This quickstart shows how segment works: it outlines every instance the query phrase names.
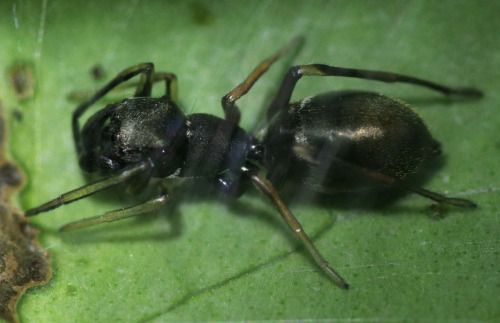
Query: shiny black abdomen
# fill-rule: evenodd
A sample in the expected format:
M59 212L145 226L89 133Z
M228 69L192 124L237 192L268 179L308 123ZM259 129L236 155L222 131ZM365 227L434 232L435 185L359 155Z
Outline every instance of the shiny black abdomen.
M265 147L264 164L269 170L268 178L279 187L285 179L289 178L319 191L342 191L359 189L365 186L366 180L353 176L352 171L345 167L345 163L368 170L401 178L417 170L421 163L429 157L438 154L440 150L440 143L434 140L420 117L406 104L398 100L374 93L348 91L350 92L333 92L307 98L291 104L288 111L280 113L270 124L262 145Z

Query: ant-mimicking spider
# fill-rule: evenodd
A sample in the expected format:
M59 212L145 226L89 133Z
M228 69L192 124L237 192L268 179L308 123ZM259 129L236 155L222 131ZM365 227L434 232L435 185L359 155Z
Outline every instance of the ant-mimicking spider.
M26 212L26 216L33 216L72 202L121 183L136 189L147 186L152 177L167 181L172 178L204 177L222 193L235 197L242 195L251 183L270 199L294 234L300 239L316 263L338 286L347 289L349 285L323 258L277 191L289 179L316 191L327 192L365 187L368 181L413 192L438 202L463 207L476 207L475 203L466 199L450 198L414 185L405 180L405 176L416 171L424 161L440 152L440 143L433 138L420 117L401 101L370 92L352 91L331 92L310 97L290 104L290 98L298 80L303 76L338 76L419 85L448 95L481 96L482 92L473 88L452 88L422 79L388 72L336 67L322 64L310 64L291 67L285 75L277 92L267 111L267 132L261 141L239 127L240 111L235 102L244 95L278 58L303 43L303 38L298 37L273 55L259 63L246 79L222 98L225 119L202 113L186 115L177 107L177 79L173 73L155 73L153 63L144 63L125 69L101 89L77 107L72 118L73 133L80 166L84 171L108 177L71 191ZM117 220L153 211L165 205L169 199L167 189L160 184L160 194L139 204L66 224L60 230L65 231ZM136 75L141 75L133 98L109 104L97 112L80 128L79 119L88 108L111 91ZM153 82L165 81L167 94L159 98L151 98Z

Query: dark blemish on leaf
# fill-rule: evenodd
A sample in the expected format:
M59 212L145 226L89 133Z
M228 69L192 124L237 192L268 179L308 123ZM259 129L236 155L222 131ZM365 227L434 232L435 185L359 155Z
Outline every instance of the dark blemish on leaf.
M214 22L215 18L211 11L209 9L205 4L198 2L192 2L189 4L189 8L191 12L191 19L195 24L203 26L211 25Z
M8 70L7 74L10 82L19 100L25 100L31 98L34 94L35 83L33 67L31 64L24 62L14 62Z
M74 286L69 284L69 285L66 286L66 295L69 296L75 296L77 292L78 289Z
M104 68L101 64L97 64L90 68L91 75L94 80L99 80L103 79L106 75L106 72Z
M21 109L18 108L14 110L12 114L15 120L19 122L22 121L23 117L23 114Z
M446 205L441 204L437 203L433 203L429 205L428 210L428 215L433 219L438 220L443 219L447 210L447 209Z

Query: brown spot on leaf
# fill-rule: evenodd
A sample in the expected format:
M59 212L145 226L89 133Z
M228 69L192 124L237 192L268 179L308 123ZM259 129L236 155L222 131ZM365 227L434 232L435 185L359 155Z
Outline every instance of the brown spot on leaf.
M34 95L35 83L33 68L31 64L24 62L17 62L12 64L7 73L11 84L15 91L19 100L24 100L30 98Z

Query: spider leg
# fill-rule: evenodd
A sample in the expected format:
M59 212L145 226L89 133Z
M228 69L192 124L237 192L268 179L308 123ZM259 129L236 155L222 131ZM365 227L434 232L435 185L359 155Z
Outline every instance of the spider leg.
M304 38L299 36L295 38L289 43L275 53L275 54L260 62L244 81L238 85L222 98L221 102L225 115L225 119L235 124L238 124L240 119L240 111L235 102L248 92L255 83L269 68L273 63L288 52L298 47L303 44Z
M350 287L343 278L332 268L329 265L314 245L306 233L297 219L292 213L270 181L269 181L264 177L250 172L248 175L255 186L268 197L275 206L291 230L302 242L310 254L318 265L336 285L344 289L348 289Z
M166 94L172 101L177 102L178 100L178 83L176 75L172 73L162 72L158 72L153 75L153 82L162 81L164 80L166 84Z
M155 72L152 77L152 82L155 83L161 81L165 81L166 89L165 93L172 101L177 102L178 98L178 83L176 75L172 73L166 72ZM116 86L113 90L118 91L132 87L137 87L141 81L132 81Z
M396 187L412 192L438 202L461 207L474 208L478 206L470 200L458 198L452 198L433 192L412 184L403 179L399 179L393 176L371 170L345 162L339 159L335 159L335 163L340 165L344 168L363 177L379 183L385 185Z
M307 65L302 65L291 67L285 75L278 91L267 111L267 119L270 120L278 111L288 109L288 107L292 93L299 79L303 76L330 76L349 77L372 80L390 83L406 83L425 87L442 93L446 95L459 95L475 97L479 97L483 95L482 91L474 88L453 88L426 80L414 77L388 72L338 67L320 64L311 64Z
M126 181L144 172L150 168L150 164L146 162L143 162L131 168L126 168L116 175L97 181L68 192L35 208L26 211L24 216L33 216L53 209L91 195L110 187Z
M164 206L168 202L170 198L166 191L164 191L158 196L154 198L147 200L142 203L129 207L115 210L107 212L105 214L93 217L91 217L69 223L63 226L58 230L62 231L68 231L78 229L103 223L116 221L130 217L147 213L152 212Z
M177 102L178 98L177 79L176 75L172 73L162 72L155 72L153 76L153 83L160 81L166 81L166 95L170 97L172 101ZM74 91L69 94L68 97L69 100L77 102L82 102L91 97L95 92L87 90L82 91ZM133 87L137 87L141 81L132 81L126 83L120 84L109 91L112 92L116 92Z

